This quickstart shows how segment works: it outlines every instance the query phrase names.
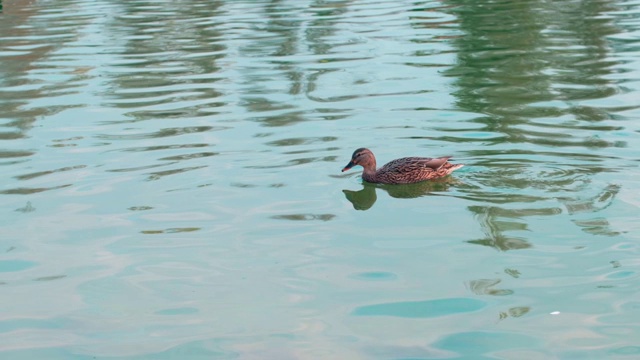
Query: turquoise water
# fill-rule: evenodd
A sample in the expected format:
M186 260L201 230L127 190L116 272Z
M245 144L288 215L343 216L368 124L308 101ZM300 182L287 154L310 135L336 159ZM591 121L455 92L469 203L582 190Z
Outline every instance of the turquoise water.
M4 300L0 317L0 357L10 359L633 359L640 357L640 137L640 3L631 1L557 2L521 1L288 1L4 0L0 21L0 285ZM358 169L340 173L355 148L370 147L381 163L403 156L451 156L465 166L446 179L406 186L363 185Z

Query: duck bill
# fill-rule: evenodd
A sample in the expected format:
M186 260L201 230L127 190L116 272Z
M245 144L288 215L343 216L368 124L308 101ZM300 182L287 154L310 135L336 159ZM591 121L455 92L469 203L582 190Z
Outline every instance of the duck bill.
M344 172L350 169L354 166L356 165L351 161L342 169L342 172Z

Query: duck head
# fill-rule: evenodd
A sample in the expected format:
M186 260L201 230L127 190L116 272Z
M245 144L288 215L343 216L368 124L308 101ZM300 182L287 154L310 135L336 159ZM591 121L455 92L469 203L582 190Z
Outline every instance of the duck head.
M371 170L375 171L376 167L376 160L373 154L369 149L365 148L360 148L355 150L352 156L351 160L342 170L342 172L346 171L350 169L354 166L358 165L362 166L366 170Z

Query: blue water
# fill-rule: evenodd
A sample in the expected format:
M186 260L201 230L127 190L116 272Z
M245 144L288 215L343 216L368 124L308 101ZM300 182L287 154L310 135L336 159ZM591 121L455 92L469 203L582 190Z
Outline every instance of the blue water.
M640 61L640 4L632 1L561 2L283 1L3 0L0 18L0 286L4 300L0 317L0 358L14 359L634 359L640 357L640 169ZM370 147L380 164L404 156L453 156L452 161L466 165L448 178L411 185L391 186L362 183L358 169L340 172L358 147Z

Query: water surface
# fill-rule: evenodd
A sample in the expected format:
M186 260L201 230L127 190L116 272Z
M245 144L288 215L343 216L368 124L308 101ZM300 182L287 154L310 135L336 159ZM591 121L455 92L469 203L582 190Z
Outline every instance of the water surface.
M290 1L4 0L0 15L0 240L0 287L5 299L0 318L0 354L10 359L176 359L572 359L637 358L640 354L640 224L640 137L640 5L633 1L548 2L530 1ZM339 172L357 147L370 147L382 163L401 156L451 156L466 166L446 179L406 186L363 185L357 170Z

